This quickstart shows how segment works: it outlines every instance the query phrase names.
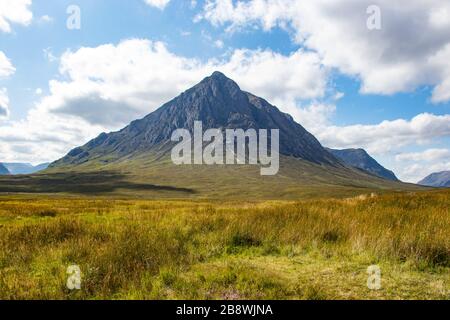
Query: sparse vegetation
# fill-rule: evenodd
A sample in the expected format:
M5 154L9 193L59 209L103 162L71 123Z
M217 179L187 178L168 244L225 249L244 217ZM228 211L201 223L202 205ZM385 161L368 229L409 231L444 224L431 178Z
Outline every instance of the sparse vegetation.
M402 193L340 199L327 199L296 201L217 202L212 200L127 200L9 196L0 196L0 299L7 299L211 299L372 299L376 298L429 299L449 299L450 263L450 193L445 191L408 194ZM67 266L77 264L82 270L82 290L71 291L66 288ZM367 288L367 266L378 264L382 271L382 289L376 292Z

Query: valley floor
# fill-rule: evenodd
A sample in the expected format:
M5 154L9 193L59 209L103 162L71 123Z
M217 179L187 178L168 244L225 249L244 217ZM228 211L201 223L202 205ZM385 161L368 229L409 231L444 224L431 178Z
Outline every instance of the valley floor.
M0 299L450 299L450 191L397 193L349 198L294 201L259 201L167 200L161 201L14 195L0 195ZM66 285L68 280L67 268L72 265L79 266L81 273L81 290L69 290ZM381 269L381 290L369 289L367 268L374 265Z

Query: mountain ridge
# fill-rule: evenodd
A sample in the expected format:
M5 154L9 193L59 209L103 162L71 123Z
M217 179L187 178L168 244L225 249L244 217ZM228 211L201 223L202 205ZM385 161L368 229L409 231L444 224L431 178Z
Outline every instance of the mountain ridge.
M12 175L23 174L31 174L44 170L48 167L50 163L42 163L35 166L29 163L22 163L16 162L18 163L3 163L3 164L8 170Z
M399 181L395 174L381 165L363 149L340 149L342 150L326 148L328 151L348 165L365 171L375 175L379 177L393 181Z
M299 124L295 122L291 116L282 112L265 100L247 92L241 90L237 84L223 74L216 71L212 75L165 104L155 111L141 119L133 121L121 130L107 134L103 133L83 146L71 150L66 156L52 164L51 168L66 164L75 165L100 157L108 155L117 160L122 157L145 152L169 143L172 132L176 129L186 129L192 132L194 121L202 121L204 129L218 128L223 129L236 128L245 129L280 129L280 154L291 156L315 163L338 166L343 166L341 162L323 148L317 139Z
M316 138L287 114L282 112L265 100L240 89L236 83L222 74L216 72L146 116L131 123L119 131L101 134L84 145L73 149L64 157L51 164L49 168L32 179L32 185L11 181L17 186L0 189L4 191L65 192L114 193L125 196L151 197L155 196L229 198L244 198L250 195L255 198L276 199L295 199L299 197L309 198L327 195L339 197L391 190L420 190L418 186L380 178L364 171L347 165L324 148ZM196 120L202 121L204 130L211 128L226 129L280 129L280 164L278 174L271 176L260 176L260 165L239 164L231 165L175 165L171 158L172 134L175 129L186 129L191 132Z
M0 164L0 175L9 175L10 173L8 169L1 163Z
M450 187L450 171L442 171L440 172L432 173L417 183L420 185L428 186L433 187Z

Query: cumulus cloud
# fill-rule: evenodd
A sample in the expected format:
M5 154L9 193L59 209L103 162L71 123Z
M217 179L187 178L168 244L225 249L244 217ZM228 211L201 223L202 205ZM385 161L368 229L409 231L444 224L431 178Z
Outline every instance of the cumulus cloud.
M11 24L19 24L27 26L31 23L33 16L30 8L32 1L30 0L0 0L0 30L7 33L11 32Z
M40 23L50 23L54 21L54 20L51 16L47 15L44 15L40 17L39 20Z
M163 10L170 1L171 0L145 0L145 3L151 6L158 8L158 9Z
M420 152L401 152L402 149L422 147L450 136L450 115L440 116L426 113L420 114L410 120L404 119L399 119L392 121L384 121L380 123L371 125L360 125L338 126L332 124L332 118L336 111L336 107L332 104L313 103L305 107L292 106L289 112L294 118L298 122L317 137L322 144L328 147L339 149L352 148L364 148L381 164L394 171L401 180L414 183L435 171L450 170L449 162L450 150L446 149L430 149Z
M15 68L12 64L10 60L8 58L4 53L5 52L0 51L0 78L8 77L9 76L15 73Z
M433 148L417 152L407 152L398 154L395 156L396 166L401 175L406 181L417 182L421 180L425 177L433 173L437 172L450 170L450 150L443 148Z
M396 155L395 159L400 162L403 161L427 161L446 160L450 159L450 150L446 149L428 149L426 150L421 152L403 153Z
M296 42L318 53L326 66L337 68L342 73L359 77L362 82L361 89L362 93L387 94L409 91L421 85L430 85L435 87L432 102L442 102L450 100L450 70L449 54L450 36L449 21L450 3L446 0L412 0L407 3L394 3L389 0L378 0L377 5L381 8L382 26L381 30L368 30L367 25L367 8L374 3L370 0L356 0L336 1L320 0L312 1L290 0L256 0L242 1L222 0L208 0L197 20L206 19L216 26L225 26L227 31L234 32L247 27L257 27L268 30L278 26L291 32Z
M415 148L422 148L450 136L450 115L440 116L426 113L420 114L410 120L402 119L391 121L384 121L380 123L371 125L360 125L338 126L331 124L330 118L334 113L332 106L320 105L315 107L312 105L298 113L296 120L300 122L320 140L322 144L328 147L340 149L351 148L364 148L380 163L387 168L392 169L402 181L414 183L433 172L445 170L450 170L450 151L446 149L430 149L419 152L401 152L402 149ZM302 120L301 112L306 121Z
M238 82L243 89L267 98L272 102L280 102L279 108L286 112L295 107L296 100L320 98L325 94L327 83L327 70L320 64L320 60L315 53L299 51L287 56L267 50L236 50L221 60L214 59L203 62L178 56L170 52L163 43L140 39L125 40L116 45L108 44L92 48L81 48L75 51L67 51L60 59L60 74L57 79L49 81L49 94L41 98L29 113L27 118L21 121L12 121L0 128L0 140L4 148L9 148L10 152L19 145L25 151L24 145L30 147L28 155L38 162L57 158L63 155L71 148L82 144L101 132L119 129L133 120L149 113L216 70L222 71ZM38 147L47 152L35 152Z
M12 64L11 62L1 50L0 53L0 79L2 78L6 78L15 73L15 68ZM8 93L6 88L0 88L0 120L3 120L9 117L9 100Z
M410 120L400 119L392 121L384 121L375 125L353 125L341 127L337 126L330 126L316 133L319 139L327 146L339 148L345 148L364 147L370 152L376 154L384 154L403 146L419 144L427 144L437 139L450 136L450 115L435 115L427 113L423 113L416 116Z
M175 55L162 43L141 39L130 39L116 45L108 44L90 48L86 47L73 51L67 51L60 59L60 75L49 83L49 94L41 98L23 121L10 121L0 128L0 139L3 149L8 149L14 157L31 157L37 162L55 159L63 155L71 148L89 140L101 132L119 129L133 120L153 111L167 101L198 82L205 76L216 70L222 71L238 82L242 89L266 98L282 110L291 114L299 122L319 138L324 145L337 148L362 147L375 154L381 154L394 150L400 146L422 143L450 135L450 115L440 116L425 113L408 120L401 119L372 125L333 126L331 120L336 111L335 105L321 102L327 95L328 69L321 64L321 60L317 53L300 50L289 55L282 55L269 50L236 50L221 60L214 59L204 62ZM338 92L332 92L330 98L333 102L343 96ZM31 151L26 155L13 152L13 150L26 150L26 146ZM319 101L304 105L301 101Z
M211 60L203 63L194 59L188 59L175 55L169 51L163 43L139 39L134 39L121 42L117 45L108 44L93 48L82 48L74 52L68 51L61 57L60 72L67 79L50 81L50 95L43 98L38 108L55 113L77 116L92 124L97 124L116 128L136 118L147 114L216 70L221 70L239 83L243 89L265 97L275 103L279 102L282 109L286 104L293 105L296 100L318 98L324 96L327 85L327 73L316 54L300 51L286 56L267 50L235 50L226 60ZM289 111L287 105L284 111Z
M266 98L273 103L278 104L281 109L285 103L291 103L299 100L321 98L325 95L327 89L328 79L328 73L327 69L323 67L317 54L300 50L287 56L276 53L270 50L235 50L230 59L225 63L213 65L212 68L216 68L222 70L228 74L240 84L244 90L248 90L255 94L262 96Z
M224 42L221 40L217 40L214 42L214 46L217 48L222 49L224 46Z
M440 80L438 84L434 89L432 96L432 101L436 103L448 101L450 100L450 43L447 46L435 54L431 59L433 67L437 70L440 70L441 75Z
M409 164L400 169L399 169L405 181L416 183L429 175L433 173L450 170L450 161L441 161L434 163L417 163Z
M327 130L327 128L331 126L331 119L335 114L337 109L334 104L330 104L314 102L304 106L299 105L292 102L286 101L281 109L288 113L293 117L295 121L299 123L306 129L312 133L316 135L320 134Z
M0 125L0 154L3 162L30 162L35 164L57 159L68 152L73 147L79 145L97 135L106 128L99 126L88 125L83 121L78 118L65 115L56 115L36 109L31 109L26 118L18 121L6 121L5 125Z
M8 117L9 115L9 100L6 88L0 88L0 120Z

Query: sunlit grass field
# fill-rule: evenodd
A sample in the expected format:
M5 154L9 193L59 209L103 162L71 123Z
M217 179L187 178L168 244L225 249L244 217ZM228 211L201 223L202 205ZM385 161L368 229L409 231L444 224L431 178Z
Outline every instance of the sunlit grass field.
M32 196L0 196L0 299L450 299L450 191L431 191L415 193L368 194L353 198L294 201L265 201L163 200L126 200ZM66 286L69 265L78 265L82 271L81 290L69 290ZM370 290L367 285L367 267L378 265L382 273L380 290Z

